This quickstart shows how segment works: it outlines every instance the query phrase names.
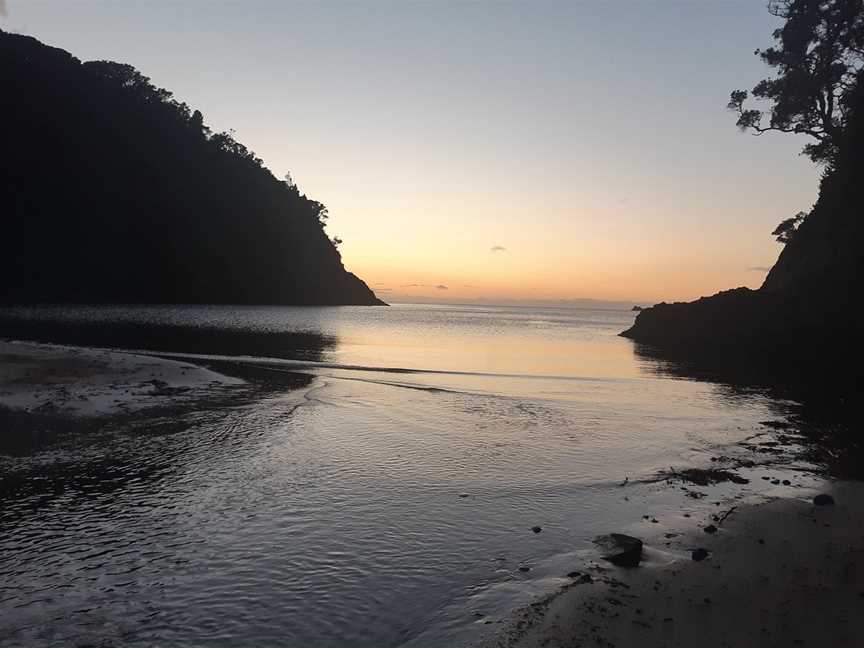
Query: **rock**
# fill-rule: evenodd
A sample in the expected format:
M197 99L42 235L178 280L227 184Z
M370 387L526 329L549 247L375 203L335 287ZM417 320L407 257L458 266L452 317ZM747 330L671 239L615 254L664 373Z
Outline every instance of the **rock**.
M688 468L679 470L671 469L667 472L659 473L664 476L670 481L678 481L687 482L701 486L706 486L721 483L728 481L739 484L748 484L749 480L729 470L714 468Z
M526 566L521 566L517 569L521 572L526 572L530 571L530 567Z
M710 524L705 527L704 527L703 531L707 533L712 534L716 533L718 529L715 525L711 524Z
M584 574L578 578L576 582L579 584L588 584L593 583L593 579L591 575L589 574Z
M643 543L640 539L623 534L614 533L596 537L594 541L604 552L602 558L616 565L626 567L635 567L639 565L642 557Z
M821 506L832 505L836 504L832 496L827 494L819 494L814 497L813 501L814 505Z
M581 573L578 571L570 571L566 576L566 577L571 578L575 578L579 577Z
M691 552L691 557L693 561L699 562L703 560L708 557L709 553L705 548L698 548Z
M781 483L784 485L788 486L791 485L791 481L787 479L783 479Z
M538 526L533 526L531 529L535 534L539 533L542 531L542 527Z

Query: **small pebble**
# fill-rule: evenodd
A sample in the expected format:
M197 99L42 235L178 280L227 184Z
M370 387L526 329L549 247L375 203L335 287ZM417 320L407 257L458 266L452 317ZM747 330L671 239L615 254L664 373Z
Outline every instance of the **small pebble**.
M712 534L717 532L717 528L714 524L710 524L705 527L704 527L703 531L707 533Z
M538 526L535 526L530 529L536 534L539 533L542 531L542 527Z

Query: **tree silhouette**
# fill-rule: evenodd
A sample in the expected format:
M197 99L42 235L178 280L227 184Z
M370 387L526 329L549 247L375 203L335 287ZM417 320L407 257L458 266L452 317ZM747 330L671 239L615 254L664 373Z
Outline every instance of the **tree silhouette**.
M776 45L754 53L778 72L775 77L761 80L752 90L752 97L772 103L768 111L744 107L749 94L745 89L731 92L728 108L738 113L737 125L756 134L772 131L807 134L817 141L806 145L802 152L818 163L831 163L836 157L838 144L847 124L852 95L857 84L864 59L864 2L860 0L770 0L768 11L786 22L772 34Z
M806 212L800 211L794 216L783 220L775 229L772 234L779 243L786 244L791 240L801 222L806 218L807 214Z

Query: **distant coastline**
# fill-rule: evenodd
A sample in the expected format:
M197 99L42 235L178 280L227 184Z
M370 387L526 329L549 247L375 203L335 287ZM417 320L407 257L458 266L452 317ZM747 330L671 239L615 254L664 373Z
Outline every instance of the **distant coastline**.
M608 300L583 298L554 300L550 299L505 299L495 298L453 299L445 300L441 299L425 298L421 296L392 297L390 303L407 305L412 304L452 306L505 307L522 308L547 308L628 311L632 310L633 301Z

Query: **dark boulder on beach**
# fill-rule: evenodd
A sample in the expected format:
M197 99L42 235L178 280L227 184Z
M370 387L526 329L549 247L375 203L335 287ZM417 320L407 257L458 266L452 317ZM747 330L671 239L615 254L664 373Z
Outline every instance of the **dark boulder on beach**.
M835 504L834 498L830 495L826 494L819 494L814 497L813 500L814 505L821 506L829 506Z
M643 543L640 539L624 534L613 533L596 537L594 543L604 552L602 558L616 565L624 567L637 567L641 561L643 548Z
M710 524L703 528L704 533L713 534L717 532L718 530L716 526L712 524Z
M691 552L691 557L693 561L700 562L708 557L709 553L705 548L697 548Z

